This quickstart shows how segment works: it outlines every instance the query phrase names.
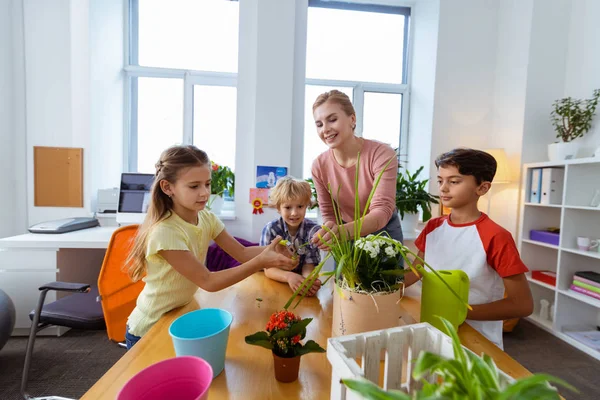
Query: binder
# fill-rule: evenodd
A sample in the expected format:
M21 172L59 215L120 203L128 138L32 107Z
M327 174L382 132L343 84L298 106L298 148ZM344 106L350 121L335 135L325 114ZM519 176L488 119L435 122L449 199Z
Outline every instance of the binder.
M564 173L564 169L560 168L543 168L541 174L541 195L540 204L562 204Z
M541 175L542 171L541 168L536 168L531 170L531 185L529 201L531 203L540 203L541 197Z

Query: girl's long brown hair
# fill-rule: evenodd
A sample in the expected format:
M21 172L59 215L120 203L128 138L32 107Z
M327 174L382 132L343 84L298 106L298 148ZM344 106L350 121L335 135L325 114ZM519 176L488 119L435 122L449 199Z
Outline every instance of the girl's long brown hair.
M151 189L151 198L145 219L136 236L133 248L125 264L128 273L133 281L138 281L145 275L146 269L146 251L148 235L152 227L171 215L173 204L172 199L163 192L160 186L160 181L165 180L174 185L181 170L191 167L209 165L210 161L206 153L194 146L190 145L178 145L166 149L161 155L159 160L155 165L156 170L154 182Z

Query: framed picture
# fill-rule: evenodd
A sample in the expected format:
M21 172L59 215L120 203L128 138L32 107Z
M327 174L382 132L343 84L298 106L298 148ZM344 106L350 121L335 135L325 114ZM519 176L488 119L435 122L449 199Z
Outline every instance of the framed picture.
M256 188L266 189L270 189L274 187L279 179L286 176L288 171L287 167L263 166L257 166L256 179Z

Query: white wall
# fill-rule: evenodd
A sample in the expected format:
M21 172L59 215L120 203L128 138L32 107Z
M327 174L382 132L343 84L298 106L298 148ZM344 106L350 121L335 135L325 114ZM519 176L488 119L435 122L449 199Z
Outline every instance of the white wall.
M488 148L504 148L507 154L512 180L510 184L495 184L491 193L482 200L481 205L487 208L487 202L491 200L490 217L514 234L517 230L518 195L525 106L527 75L529 56L533 0L509 0L499 2L498 7L497 43L493 102L492 111L492 129L488 144Z
M12 2L8 0L0 0L0 140L3 144L0 151L0 187L5 188L3 195L0 199L0 222L0 237L9 235L13 233L15 226L12 215L15 204L14 193L9 188L13 188L13 178L12 174L14 163L13 155L15 122L14 117L15 108L13 102L15 91L15 87L13 83L14 67L12 60L13 36L12 11Z
M431 161L432 133L434 99L436 79L436 68L439 32L440 0L424 0L419 2L412 8L411 17L412 43L410 49L410 60L411 64L409 80L411 86L410 99L408 147L409 160L406 169L413 172L423 165L422 177L428 177L433 167Z
M124 82L123 66L125 62L124 57L125 23L124 4L123 0L90 0L89 44L90 52L90 125L91 147L88 155L91 162L91 168L88 175L92 193L91 209L96 210L96 194L98 189L119 186L123 163L123 142L125 121Z
M566 63L564 97L569 96L584 99L590 98L594 89L600 89L600 25L599 21L600 15L600 2L596 0L574 0L571 5L570 24L568 34L568 50L566 56ZM600 107L598 107L591 131L580 139L583 147L580 152L579 156L590 156L600 145Z
M25 103L23 37L23 11L21 1L17 0L0 0L0 140L3 145L0 149L0 167L3 172L0 176L0 184L5 190L0 198L0 237L22 233L27 225L26 187L25 136Z

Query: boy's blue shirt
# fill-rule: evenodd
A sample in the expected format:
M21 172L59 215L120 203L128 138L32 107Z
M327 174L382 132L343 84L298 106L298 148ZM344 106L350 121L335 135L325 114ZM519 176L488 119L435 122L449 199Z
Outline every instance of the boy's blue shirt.
M296 234L296 237L292 239L292 237L288 230L287 226L282 217L280 217L266 224L261 233L260 244L262 246L268 245L276 236L280 236L284 239L290 241L293 245L296 251L304 244L308 242L320 227L317 223L305 218L300 225ZM319 249L315 246L310 244L303 247L305 253L300 255L299 264L292 272L302 274L302 267L306 264L312 264L316 265L320 263L321 259Z

